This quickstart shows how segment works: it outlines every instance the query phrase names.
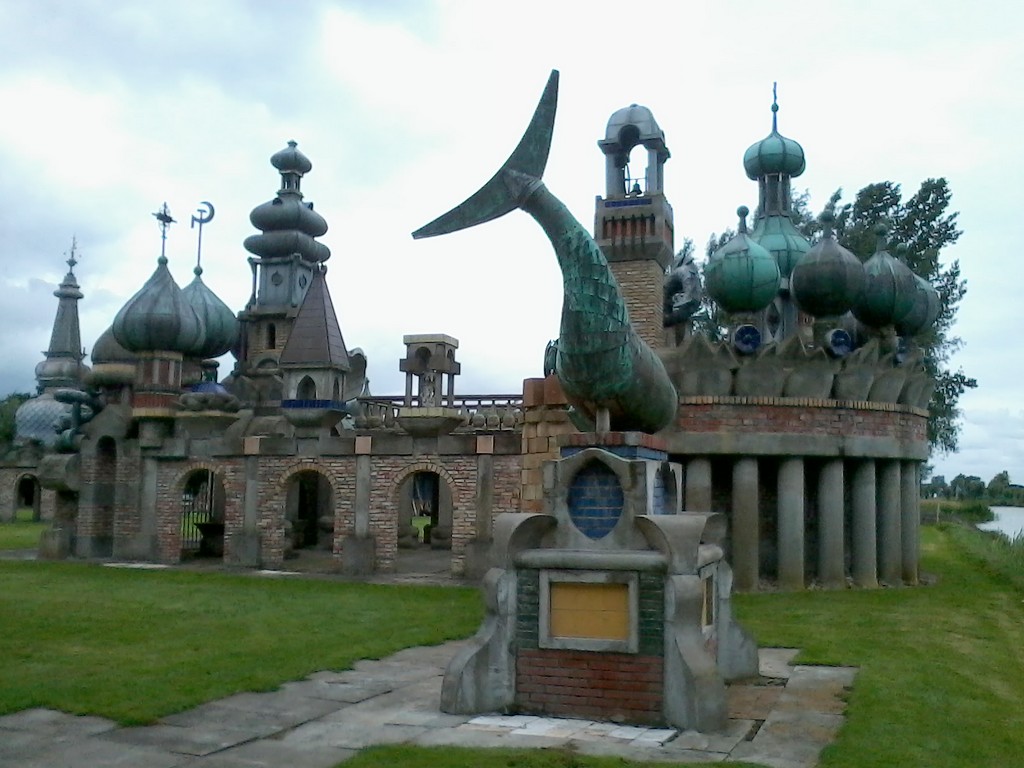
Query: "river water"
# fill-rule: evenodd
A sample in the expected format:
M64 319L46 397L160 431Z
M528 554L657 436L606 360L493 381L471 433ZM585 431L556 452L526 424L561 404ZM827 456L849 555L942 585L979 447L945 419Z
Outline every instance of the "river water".
M1009 507L991 506L991 510L996 518L990 522L978 524L977 527L982 530L1002 532L1011 538L1019 534L1024 536L1024 507Z

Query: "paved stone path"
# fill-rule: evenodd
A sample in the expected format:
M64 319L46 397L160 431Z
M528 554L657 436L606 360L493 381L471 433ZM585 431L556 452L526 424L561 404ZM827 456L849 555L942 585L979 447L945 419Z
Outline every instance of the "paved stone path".
M778 768L809 768L816 765L820 750L834 738L842 722L845 692L854 683L855 668L792 666L795 649L761 649L761 680L729 687L731 721L726 733L709 735L571 719L524 716L458 716L441 713L438 707L443 669L462 641L431 647L409 648L380 661L360 661L348 672L317 672L305 680L288 683L272 693L242 693L167 717L152 726L125 728L103 718L74 716L50 710L34 709L0 717L0 768L24 768L244 768L330 768L369 745L402 742L424 745L450 745L492 747L555 747L655 761L703 761L744 760Z

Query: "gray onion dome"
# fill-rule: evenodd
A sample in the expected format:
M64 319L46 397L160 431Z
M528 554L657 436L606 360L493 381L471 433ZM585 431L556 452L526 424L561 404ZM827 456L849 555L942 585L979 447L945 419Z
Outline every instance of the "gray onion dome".
M216 358L233 348L238 337L238 323L233 311L201 280L202 268L198 266L194 270L195 277L191 283L181 290L182 295L198 316L204 328L204 334L201 343L193 349L192 356L204 358Z
M167 268L167 258L160 256L156 270L146 283L119 311L115 317L112 327L113 334L118 343L131 352L158 351L178 352L189 355L203 343L203 325L195 311L185 298Z
M941 310L941 300L938 292L930 282L913 272L915 287L911 311L896 324L897 333L902 336L909 337L915 336L925 331L935 323ZM900 244L896 250L897 256L905 264L905 255L908 249L906 244Z
M864 267L853 253L838 243L833 233L834 216L830 210L821 215L823 238L799 259L792 272L790 289L797 306L803 311L815 317L839 316L850 310L863 292L866 277Z
M867 326L880 327L898 324L912 311L917 285L911 270L886 250L886 227L880 224L876 227L877 243L875 254L864 263L865 279L864 290L852 309L856 318Z

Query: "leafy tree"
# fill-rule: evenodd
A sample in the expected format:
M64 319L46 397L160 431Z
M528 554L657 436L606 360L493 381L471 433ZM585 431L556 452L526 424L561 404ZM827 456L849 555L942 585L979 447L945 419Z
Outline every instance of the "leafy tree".
M986 495L989 499L998 500L1008 497L1011 485L1008 471L1004 470L993 477L988 484L986 490Z
M961 276L960 262L956 259L944 267L939 261L942 249L955 243L963 232L957 228L958 213L949 211L952 193L945 178L925 179L915 194L904 200L900 185L887 181L871 184L860 190L852 202L841 204L842 190L837 190L826 205L836 213L835 231L840 242L864 261L874 253L876 244L875 225L885 223L889 228L889 242L907 245L907 264L918 275L930 281L939 293L941 308L936 324L914 340L922 351L926 371L936 380L936 389L929 408L928 439L933 448L945 453L957 450L960 427L958 401L964 390L978 386L976 380L967 376L962 369L950 370L951 357L962 345L962 340L951 332L959 305L966 292L966 282ZM807 193L794 197L795 222L809 238L820 236L820 223L808 214Z
M17 392L10 394L0 402L0 450L5 452L12 446L15 435L15 413L20 405L31 398L30 394Z
M954 498L959 499L980 499L985 494L986 486L979 476L966 476L962 474L958 474L950 483L950 490Z

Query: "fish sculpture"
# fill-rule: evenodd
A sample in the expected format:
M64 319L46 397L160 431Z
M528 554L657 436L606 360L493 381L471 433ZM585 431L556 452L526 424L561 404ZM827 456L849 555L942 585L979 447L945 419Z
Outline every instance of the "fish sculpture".
M552 73L524 137L503 166L480 190L456 207L411 234L417 239L446 234L489 221L520 207L540 224L553 246L563 276L563 302L554 368L568 401L584 423L596 425L597 430L656 432L673 423L678 405L678 395L659 357L633 328L619 286L602 251L586 229L546 187L542 180L551 144L557 102L558 70Z

